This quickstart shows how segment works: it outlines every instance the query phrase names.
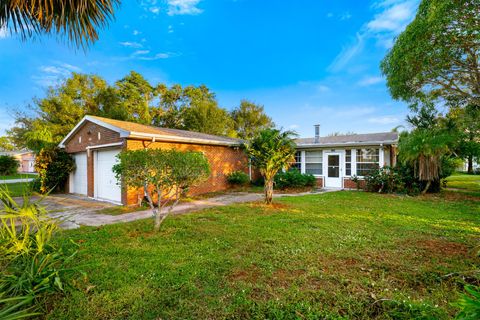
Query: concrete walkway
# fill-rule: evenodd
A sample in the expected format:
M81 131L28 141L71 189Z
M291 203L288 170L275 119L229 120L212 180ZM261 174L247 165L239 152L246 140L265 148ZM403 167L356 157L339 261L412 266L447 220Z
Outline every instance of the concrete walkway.
M72 229L80 227L81 225L88 226L98 226L125 222L129 222L142 219L151 218L152 214L151 210L140 211L118 215L117 216L97 213L85 210L86 211L70 212L67 214L64 212L52 213L51 216L62 220L61 227L65 229ZM224 206L236 203L254 202L263 199L263 194L251 193L240 193L230 193L206 199L198 200L186 203L182 203L178 205L172 210L171 214L181 214L200 210L213 207ZM305 195L320 194L329 191L323 190L318 191L294 194L278 194L274 195L275 198L293 196L300 196Z
M34 180L34 178L21 178L19 179L14 179L0 180L0 184L4 184L21 183L30 182Z

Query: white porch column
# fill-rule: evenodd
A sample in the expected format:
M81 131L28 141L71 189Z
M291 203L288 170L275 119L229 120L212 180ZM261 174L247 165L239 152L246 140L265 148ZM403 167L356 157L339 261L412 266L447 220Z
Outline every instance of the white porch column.
M306 170L305 159L305 150L302 150L301 153L301 173L304 174L305 174Z
M357 149L351 149L351 177L356 176L357 168L356 161Z
M384 148L382 144L379 149L379 164L380 168L383 168L384 166L384 151L385 153Z

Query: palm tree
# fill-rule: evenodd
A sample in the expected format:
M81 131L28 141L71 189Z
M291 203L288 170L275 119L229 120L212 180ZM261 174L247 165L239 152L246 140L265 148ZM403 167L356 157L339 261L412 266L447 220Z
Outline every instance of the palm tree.
M399 144L399 158L404 162L412 164L414 166L415 176L421 181L426 182L426 184L422 194L426 193L430 187L433 181L437 181L440 179L441 169L442 157L446 155L449 150L449 143L452 138L448 133L435 132L435 131L423 129L417 129L409 133L402 133Z
M294 160L294 156L296 151L296 146L292 138L296 136L296 133L289 131L282 132L276 129L265 129L249 142L245 146L248 154L252 160L252 164L260 171L260 173L264 178L265 201L267 204L271 204L273 196L273 191L274 177L280 169L288 169L288 168Z
M36 34L50 34L55 33L67 35L70 41L77 46L86 46L94 42L98 39L98 29L105 26L110 19L114 17L114 10L119 4L121 0L32 0L28 1L22 0L0 0L0 28L5 28L13 32L18 33L25 39L33 36Z

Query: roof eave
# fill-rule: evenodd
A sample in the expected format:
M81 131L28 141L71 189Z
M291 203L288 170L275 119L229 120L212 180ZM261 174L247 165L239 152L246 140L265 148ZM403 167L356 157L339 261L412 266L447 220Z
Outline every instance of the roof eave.
M202 139L196 138L189 138L173 136L164 135L156 134L150 134L135 132L129 132L128 136L120 136L122 137L135 139L154 139L159 141L174 142L194 143L201 144L212 145L231 146L229 147L241 146L242 142L229 142L217 140Z
M368 146L393 145L398 143L398 140L386 140L384 141L379 141L363 142L359 142L337 143L318 143L298 144L297 142L297 148L312 148L333 147L338 147L359 146Z

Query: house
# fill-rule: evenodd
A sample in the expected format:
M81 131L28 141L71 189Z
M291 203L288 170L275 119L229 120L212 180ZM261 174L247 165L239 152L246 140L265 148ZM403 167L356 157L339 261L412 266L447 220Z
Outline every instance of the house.
M35 154L33 151L27 150L21 150L17 151L0 152L0 155L6 155L13 156L19 163L18 173L34 173L35 171L34 165L35 163Z
M199 151L204 153L210 163L211 173L207 181L198 186L191 189L190 194L199 194L224 190L229 187L225 176L233 171L242 170L248 173L248 162L246 154L240 149L242 140L188 131L156 127L94 116L85 116L69 133L62 141L59 146L64 149L73 156L76 164L76 170L71 173L67 187L68 192L87 196L96 199L127 205L136 205L142 200L144 195L142 189L127 189L120 186L112 170L113 165L117 162L117 154L123 150L132 150L148 148L174 149L185 151Z
M304 173L313 174L317 179L317 186L327 188L355 188L356 184L352 179L357 176L361 182L366 174L373 169L386 166L394 166L396 163L396 153L399 136L397 132L389 132L365 134L358 134L334 136L320 137L320 125L315 125L315 136L311 138L296 139L297 149L294 166Z

